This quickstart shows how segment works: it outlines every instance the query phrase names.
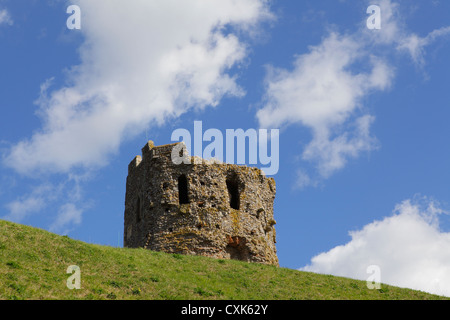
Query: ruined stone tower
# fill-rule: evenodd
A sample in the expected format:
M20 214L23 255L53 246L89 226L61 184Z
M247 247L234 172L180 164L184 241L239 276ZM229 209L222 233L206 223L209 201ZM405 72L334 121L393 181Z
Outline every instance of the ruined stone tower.
M225 259L232 259L278 265L275 243L275 221L273 217L273 204L276 192L274 179L266 177L258 168L220 163L215 163L187 155L183 142L156 147L150 140L142 150L142 157L138 156L129 164L126 191L124 226L124 247L142 247L157 251L172 253L199 255ZM189 163L174 164L171 155L174 147L181 149Z

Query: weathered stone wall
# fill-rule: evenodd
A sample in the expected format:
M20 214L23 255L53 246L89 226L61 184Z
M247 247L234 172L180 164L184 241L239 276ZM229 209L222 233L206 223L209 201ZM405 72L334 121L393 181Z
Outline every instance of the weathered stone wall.
M274 179L266 177L258 168L227 164L212 164L197 158L196 164L174 164L171 159L172 149L176 144L155 147L150 140L142 150L142 157L138 156L130 163L127 181L125 206L124 247L144 247L152 250L173 253L200 255L218 258L232 259L278 265L275 243L276 234L274 229L273 204L276 192Z

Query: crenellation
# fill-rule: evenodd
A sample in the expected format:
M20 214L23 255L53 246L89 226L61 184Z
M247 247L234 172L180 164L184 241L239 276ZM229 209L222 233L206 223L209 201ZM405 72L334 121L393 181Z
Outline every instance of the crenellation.
M130 162L130 163L128 167L128 174L129 174L137 167L138 167L142 160L142 157L138 155Z

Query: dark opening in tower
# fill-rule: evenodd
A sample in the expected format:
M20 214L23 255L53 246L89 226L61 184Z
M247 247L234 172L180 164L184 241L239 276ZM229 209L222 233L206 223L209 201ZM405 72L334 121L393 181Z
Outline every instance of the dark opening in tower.
M179 204L187 204L189 203L188 192L188 185L187 178L183 173L178 179L178 184L179 200Z
M230 203L230 207L234 209L239 210L240 206L240 196L238 182L237 176L231 176L233 177L227 179L226 182L227 187L229 195Z
M141 220L141 201L140 196L138 196L136 206L136 221L138 224Z
M243 237L235 236L234 237L228 236L227 239L228 240L228 244L225 250L229 255L231 260L232 259L245 261L249 261L250 257L250 253L249 249L246 244L247 240Z

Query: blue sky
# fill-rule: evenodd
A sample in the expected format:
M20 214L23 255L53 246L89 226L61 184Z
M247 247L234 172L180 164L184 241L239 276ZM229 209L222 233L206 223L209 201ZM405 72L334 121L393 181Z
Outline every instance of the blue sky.
M0 0L0 147L1 159L0 190L1 218L42 228L88 242L116 246L122 246L125 185L128 164L149 139L158 144L171 143L171 134L177 127L193 131L194 120L202 120L204 129L280 129L280 169L274 177L277 184L275 207L278 254L281 266L364 279L368 278L367 265L380 265L382 282L450 295L450 196L449 192L450 82L450 4L446 1L272 1L255 0L229 1L66 1L18 1ZM81 30L68 30L66 8L73 3L81 8ZM366 26L368 5L380 5L381 30L369 30Z

